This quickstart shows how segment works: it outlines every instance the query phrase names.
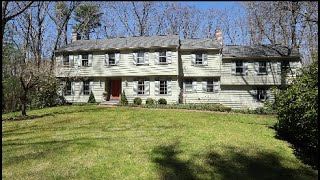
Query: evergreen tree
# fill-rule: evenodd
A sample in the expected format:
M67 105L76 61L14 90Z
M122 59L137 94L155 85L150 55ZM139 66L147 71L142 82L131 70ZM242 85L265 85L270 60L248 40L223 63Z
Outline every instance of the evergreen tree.
M90 95L88 101L88 103L96 103L96 101L93 93L91 90Z
M76 32L81 34L82 38L86 39L90 39L89 38L90 33L94 32L94 29L101 26L101 19L102 13L100 13L100 10L98 6L97 5L89 4L81 4L75 9L74 14L75 25L73 26L73 30Z

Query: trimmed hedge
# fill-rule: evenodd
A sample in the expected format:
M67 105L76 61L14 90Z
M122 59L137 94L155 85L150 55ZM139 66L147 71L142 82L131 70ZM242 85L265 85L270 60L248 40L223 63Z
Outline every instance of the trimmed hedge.
M135 103L133 104L140 105L142 104L142 99L140 97L136 97L133 102Z
M166 105L167 103L166 99L162 98L161 97L158 101L158 104L162 104Z
M146 104L152 105L155 104L155 100L151 98L147 98L146 100Z
M226 112L230 112L231 110L232 109L221 104L173 104L169 105L159 104L146 104L140 105L132 104L128 104L127 106L131 107L135 107L152 108L171 109L179 109L196 110L215 111ZM120 106L122 105L117 105Z

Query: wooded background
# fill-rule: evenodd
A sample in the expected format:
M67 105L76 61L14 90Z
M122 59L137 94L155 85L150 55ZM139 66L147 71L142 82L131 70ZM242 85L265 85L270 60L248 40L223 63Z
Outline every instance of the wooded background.
M2 1L2 66L3 70L2 77L2 111L8 111L25 110L28 106L37 108L54 105L60 102L56 93L59 85L53 74L54 62L54 50L71 43L71 32L79 32L83 39L97 39L117 37L158 35L179 34L181 39L190 38L215 38L215 29L222 29L224 45L280 44L287 46L292 50L297 48L302 56L302 64L308 64L313 61L311 56L317 53L318 45L318 2L305 1L265 2L237 2L231 7L223 9L217 9L213 8L203 9L180 2L119 2L61 1L53 2L27 1L23 2L13 1ZM48 101L47 96L53 97Z

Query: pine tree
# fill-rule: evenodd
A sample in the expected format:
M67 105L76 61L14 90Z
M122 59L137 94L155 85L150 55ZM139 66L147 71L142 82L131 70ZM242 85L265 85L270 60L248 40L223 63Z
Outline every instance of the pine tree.
M82 38L89 39L89 36L91 32L93 32L94 29L100 26L101 26L101 19L102 13L100 13L100 11L99 6L92 4L80 4L75 10L74 15L75 25L73 26L73 30L76 32L81 34L82 36Z
M128 105L128 101L125 94L125 93L124 89L122 95L121 93L121 97L120 104L123 105Z
M96 103L96 101L93 93L91 90L89 98L88 103Z

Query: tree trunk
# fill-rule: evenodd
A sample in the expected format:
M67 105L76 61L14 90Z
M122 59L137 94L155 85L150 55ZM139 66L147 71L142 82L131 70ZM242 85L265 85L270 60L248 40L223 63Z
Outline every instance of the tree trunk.
M25 91L22 96L21 99L21 106L22 114L23 116L27 116L26 111L27 97L27 92Z

